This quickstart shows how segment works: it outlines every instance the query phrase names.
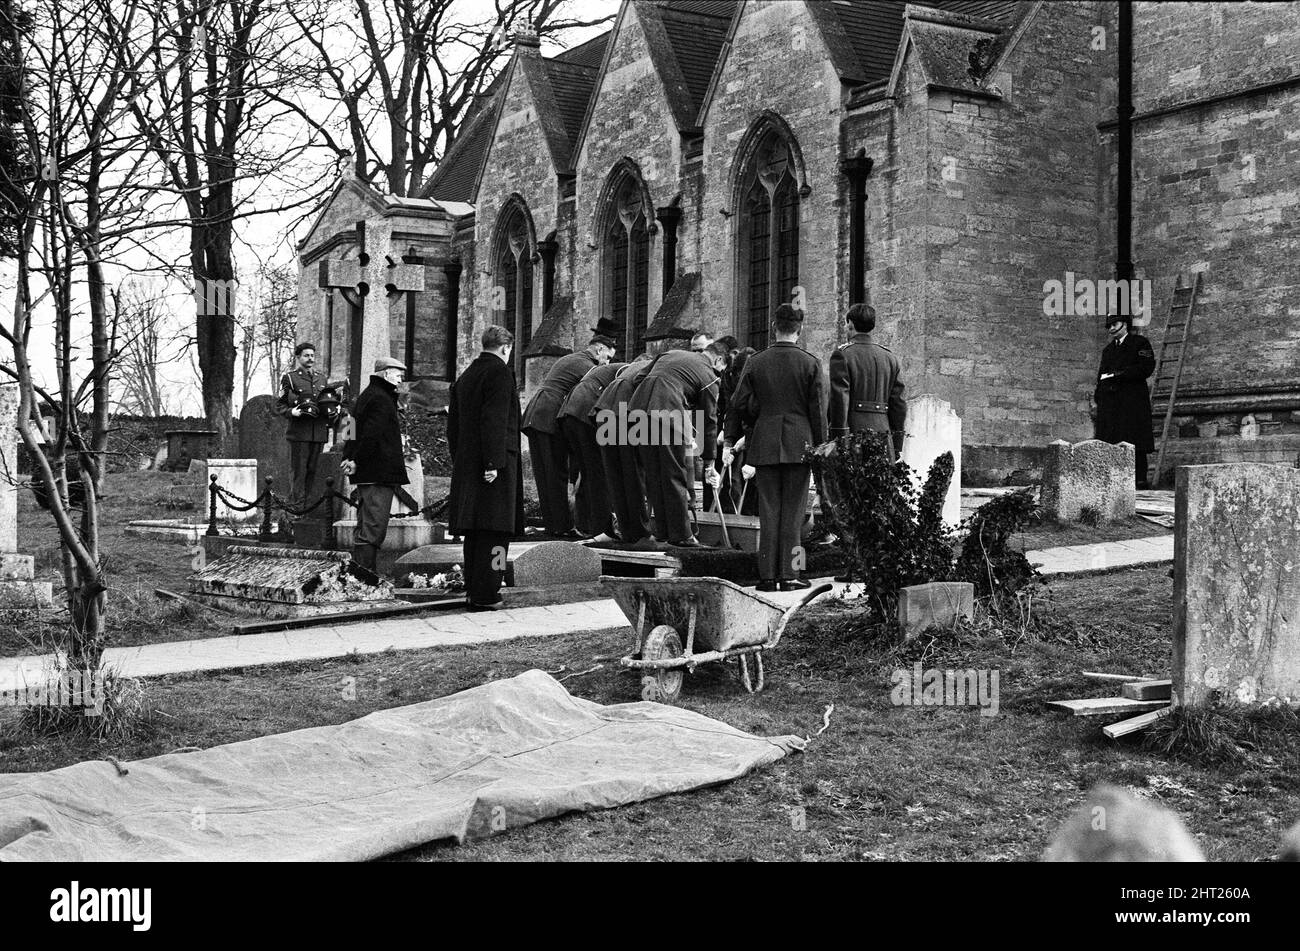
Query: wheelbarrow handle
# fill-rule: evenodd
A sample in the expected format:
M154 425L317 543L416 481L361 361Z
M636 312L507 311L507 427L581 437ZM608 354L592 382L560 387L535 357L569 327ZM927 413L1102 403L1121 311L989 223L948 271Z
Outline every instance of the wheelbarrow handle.
M775 646L790 619L802 608L815 598L826 592L833 590L834 585L828 581L810 588L793 604L783 612L771 637L768 647Z

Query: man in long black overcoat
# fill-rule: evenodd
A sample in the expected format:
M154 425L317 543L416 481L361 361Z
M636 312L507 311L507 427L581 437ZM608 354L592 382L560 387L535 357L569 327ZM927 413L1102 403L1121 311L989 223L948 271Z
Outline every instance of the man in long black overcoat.
M1147 454L1154 449L1150 395L1146 381L1155 370L1155 356L1151 342L1144 336L1131 332L1131 316L1111 316L1106 318L1110 341L1103 350L1094 397L1096 404L1095 438L1110 443L1130 442L1135 448L1135 481L1138 488L1147 488Z
M514 338L505 327L495 325L487 327L481 338L482 352L451 386L446 436L453 463L448 513L449 531L464 538L464 566L467 600L471 610L492 610L503 601L500 591L506 569L510 539L524 533L522 469L520 463L520 410L516 379L509 360Z

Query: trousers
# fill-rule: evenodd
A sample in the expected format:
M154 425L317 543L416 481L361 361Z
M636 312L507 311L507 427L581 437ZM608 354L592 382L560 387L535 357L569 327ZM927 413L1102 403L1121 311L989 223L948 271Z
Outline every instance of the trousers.
M568 451L566 443L561 433L550 434L529 429L527 434L532 464L544 526L548 533L559 535L567 533L575 527L569 503L568 488Z
M370 570L375 571L377 552L385 539L395 487L390 484L371 483L357 485L360 501L357 511L357 521L354 533L353 558L355 563Z
M291 478L290 500L297 505L301 506L314 500L307 498L313 487L320 457L324 442L289 441Z
M760 579L764 581L797 579L804 563L801 557L801 530L806 512L810 472L810 467L803 464L756 465L753 490L757 491L760 523L758 561Z
M469 531L464 534L463 545L464 567L467 600L474 604L492 604L501 601L500 590L505 577L511 533L490 531Z

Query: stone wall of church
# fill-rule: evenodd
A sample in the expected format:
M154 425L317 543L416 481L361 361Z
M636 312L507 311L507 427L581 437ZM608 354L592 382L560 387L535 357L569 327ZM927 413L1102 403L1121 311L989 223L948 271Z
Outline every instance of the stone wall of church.
M819 33L803 3L756 3L744 10L705 119L705 149L701 231L688 243L700 256L697 262L684 262L683 270L702 270L702 305L706 315L716 315L727 323L715 331L735 333L742 341L747 331L737 279L737 234L742 212L734 187L739 174L737 152L754 123L765 110L775 114L791 129L801 155L807 193L801 197L799 232L799 287L803 292L806 320L802 345L825 360L840 338L843 311L839 288L842 184L838 165L840 157L841 85Z
M1058 438L1077 440L1092 436L1089 404L1103 333L1096 316L1047 315L1043 283L1066 278L1067 271L1104 280L1097 259L1098 181L1097 153L1100 89L1107 56L1089 46L1096 12L1092 3L1053 4L1040 10L995 79L1006 98L992 100L933 90L927 108L928 177L924 214L928 224L925 295L925 371L919 386L952 402L962 419L968 469L999 470L1033 465L1035 450ZM1006 448L1031 449L1017 457Z
M515 68L506 89L495 136L486 161L475 206L475 268L462 271L462 288L473 283L470 295L475 305L461 309L461 365L467 365L477 353L479 336L490 323L508 323L504 310L504 288L498 289L494 251L499 219L513 194L523 199L531 222L530 234L531 254L536 255L536 244L557 227L557 178L550 151L523 70ZM542 289L540 262L534 261L532 320L534 330L541 321ZM516 47L520 56L540 56L536 48Z
M587 344L588 330L602 314L604 287L601 261L607 210L601 202L612 172L622 159L632 159L650 195L644 212L651 229L649 259L648 320L652 320L662 301L662 233L655 221L655 209L669 204L679 192L680 136L651 58L647 40L634 5L627 5L610 53L577 164L572 249L560 249L573 265L571 292L574 298L573 338L569 346L576 350ZM682 258L682 235L679 229L679 268L691 269Z

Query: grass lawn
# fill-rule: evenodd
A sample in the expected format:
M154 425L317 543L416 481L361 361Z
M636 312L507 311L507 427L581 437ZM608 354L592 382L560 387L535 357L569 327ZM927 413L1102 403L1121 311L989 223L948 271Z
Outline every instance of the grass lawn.
M1161 675L1168 671L1171 584L1166 567L1057 581L1034 605L1034 624L997 633L983 622L902 648L874 647L863 636L859 609L849 601L813 606L793 623L769 664L769 688L757 697L744 694L733 667L707 666L687 677L681 704L754 733L808 735L821 727L824 708L834 703L829 727L807 750L729 784L603 812L568 816L461 847L433 843L397 857L406 860L596 859L1027 860L1038 858L1051 833L1098 780L1127 786L1178 811L1210 859L1257 860L1276 855L1280 835L1300 814L1300 734L1278 735L1256 745L1242 768L1206 768L1143 749L1140 740L1109 741L1100 736L1099 721L1045 712L1044 700L1107 694L1108 690L1078 676L1085 669ZM603 658L624 649L630 633L626 629L151 680L139 734L127 741L98 743L71 737L34 738L15 729L16 711L0 710L0 758L6 771L41 770L111 755L126 760L348 720L378 709L427 700L537 667L563 676L601 666L564 682L573 694L604 703L639 700L639 680ZM897 707L890 704L890 672L921 659L924 667L998 669L1001 710L989 717L972 708ZM346 685L354 686L356 700L343 699Z

